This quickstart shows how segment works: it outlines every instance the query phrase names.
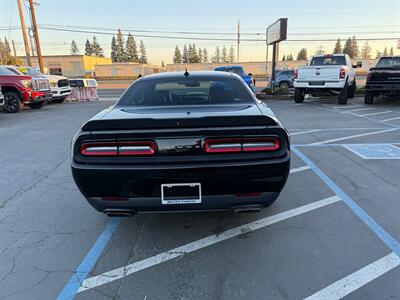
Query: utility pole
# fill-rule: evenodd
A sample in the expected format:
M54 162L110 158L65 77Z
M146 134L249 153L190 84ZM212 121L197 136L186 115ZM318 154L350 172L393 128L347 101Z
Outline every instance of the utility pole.
M13 51L15 59L15 63L17 64L17 57L15 43L13 39L12 41Z
M25 22L22 7L21 0L17 0L19 13L20 17L21 26L22 30L25 48L26 56L28 65L31 66L32 66L32 62L31 60L29 47L28 40L27 36Z
M40 43L38 32L36 19L34 5L33 0L29 0L32 23L34 34L35 39L37 56L38 56L39 65L41 73L44 73L43 59L42 58Z
M238 20L237 35L237 62L241 61L240 60L240 54L239 56L240 52L239 53L240 49L240 19Z

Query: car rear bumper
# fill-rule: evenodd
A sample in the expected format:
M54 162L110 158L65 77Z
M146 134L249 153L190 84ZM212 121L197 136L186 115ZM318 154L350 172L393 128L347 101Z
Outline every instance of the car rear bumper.
M308 81L299 80L294 82L294 86L295 88L316 89L341 89L343 88L345 84L345 80L341 81L337 80L338 81L327 81L321 80L319 83L317 79L312 81Z
M373 94L371 93L382 94L396 94L394 95L400 94L400 84L366 84L365 89L366 93Z
M238 164L223 167L215 166L174 167L149 169L144 167L136 168L90 167L72 164L72 172L77 186L93 207L102 212L112 209L128 209L135 212L146 211L174 211L231 209L241 205L261 205L266 206L273 202L278 196L285 184L289 173L290 165L290 158L287 154L284 158L280 158L273 161L267 161L252 165ZM183 183L201 183L202 202L194 204L165 205L161 203L161 184L170 184Z
M71 88L69 87L56 87L51 89L52 95L53 98L57 98L66 97L71 94Z

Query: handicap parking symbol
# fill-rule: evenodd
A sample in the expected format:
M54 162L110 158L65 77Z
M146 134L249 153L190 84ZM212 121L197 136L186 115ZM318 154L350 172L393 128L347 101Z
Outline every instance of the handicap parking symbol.
M350 144L348 145L344 145L344 147L360 157L364 159L400 159L400 148L395 146L391 144Z

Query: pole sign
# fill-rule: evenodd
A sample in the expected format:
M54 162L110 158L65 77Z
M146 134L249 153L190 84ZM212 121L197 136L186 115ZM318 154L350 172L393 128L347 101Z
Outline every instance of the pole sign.
M271 44L286 40L287 36L287 18L280 18L275 22L267 27L267 45L271 45Z

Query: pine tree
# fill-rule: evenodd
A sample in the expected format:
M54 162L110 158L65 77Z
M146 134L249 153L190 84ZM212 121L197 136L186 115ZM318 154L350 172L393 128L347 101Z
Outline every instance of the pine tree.
M289 61L293 61L293 56L290 52L289 56L288 54L286 60Z
M117 38L116 57L116 61L119 62L127 62L127 57L124 45L124 41L122 33L120 29L118 31Z
M148 64L148 61L145 47L143 42L141 39L140 44L140 54L139 63L144 64Z
M199 63L203 63L203 52L201 48L199 48L198 53L198 61Z
M394 54L394 52L393 45L390 50L390 55L393 56Z
M218 45L215 50L215 53L212 60L213 63L219 63L221 62L221 58L220 49Z
M388 56L388 51L386 45L383 52L383 56Z
M117 62L117 44L115 36L112 37L111 46L111 56L112 62Z
M100 57L104 57L104 52L102 48L98 42L96 37L94 36L93 35L92 43L92 47L93 55L96 56Z
M175 48L173 59L173 63L176 64L181 64L182 62L182 58L181 53L177 45Z
M77 45L75 41L73 40L72 39L71 46L71 51L70 49L71 55L77 55L79 54L79 50Z
M139 59L138 54L138 52L136 42L133 36L129 33L127 38L126 45L126 53L128 62L132 62L137 63Z
M307 60L307 50L306 48L302 48L298 53L297 58L297 60Z
M189 44L188 49L188 63L193 63L193 53L192 46L193 45Z
M364 59L370 59L371 57L371 48L368 44L368 41L365 41L365 43L362 48L361 51L361 57Z
M203 63L208 63L209 61L208 53L206 48L203 48Z
M347 54L352 58L354 54L353 53L352 42L351 38L348 38L346 41L345 45L343 49L343 53L346 54Z
M15 58L12 56L11 51L10 45L6 37L4 39L4 58L5 64L13 64L15 62Z
M359 49L357 43L356 37L354 36L353 35L351 46L352 44L352 50L353 56L350 58L355 59L358 57L359 53Z
M283 54L282 61L286 61L286 56L284 55Z
M341 41L340 38L338 38L334 48L333 51L334 54L338 54L342 53L343 50L342 49Z
M235 59L235 52L233 47L231 44L229 51L229 55L228 59L230 63L233 63Z
M195 44L193 44L192 49L192 59L194 63L200 63L199 56L197 52L197 50Z
M380 58L382 55L382 53L381 52L377 50L376 53L376 58Z
M221 62L226 63L228 62L228 58L227 49L225 46L223 46L221 54Z
M188 51L186 45L184 45L182 57L182 62L186 64L187 63L189 63L189 58Z
M1 38L0 39L0 60L1 64L6 64L5 61L5 57L4 53L5 55L4 48L4 44Z
M164 61L162 61L161 66L161 67L165 67L165 65Z
M85 45L85 55L88 56L92 56L94 52L93 51L92 45L88 39L87 38Z

